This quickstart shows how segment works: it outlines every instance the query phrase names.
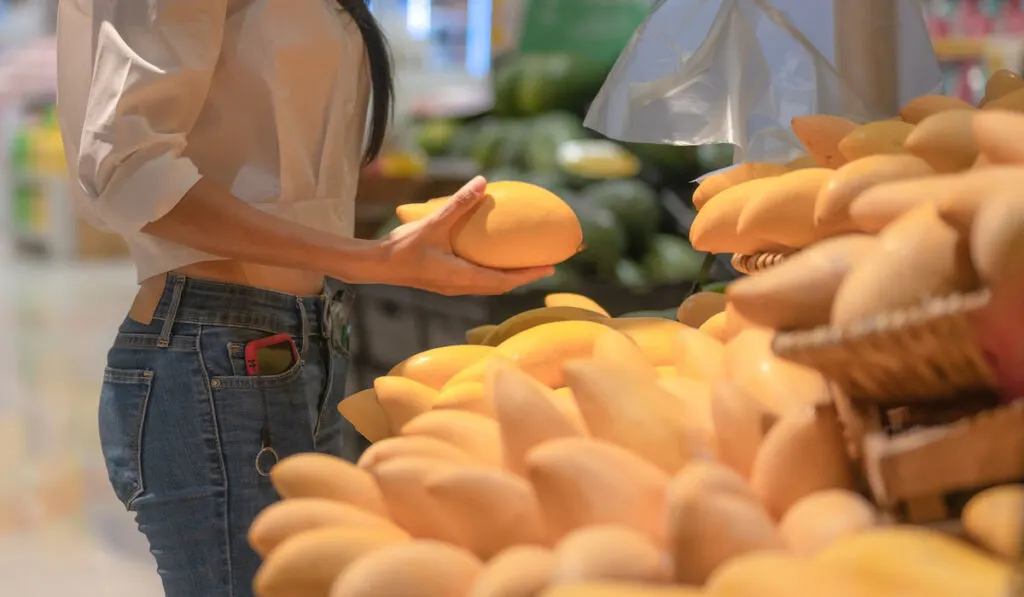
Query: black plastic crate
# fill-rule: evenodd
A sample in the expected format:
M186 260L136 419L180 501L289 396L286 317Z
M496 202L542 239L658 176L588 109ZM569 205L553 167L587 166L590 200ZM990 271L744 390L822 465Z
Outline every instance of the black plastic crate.
M358 287L354 314L352 344L352 374L358 389L369 387L376 376L382 375L399 362L417 353L441 346L465 343L465 331L480 325L499 323L518 313L541 307L547 291L518 292L494 297L449 297L412 289L378 285L367 285ZM574 290L595 300L614 315L638 311L665 310L677 307L689 293L691 285L687 284L657 288L648 293L638 294L617 286L597 284L589 284Z

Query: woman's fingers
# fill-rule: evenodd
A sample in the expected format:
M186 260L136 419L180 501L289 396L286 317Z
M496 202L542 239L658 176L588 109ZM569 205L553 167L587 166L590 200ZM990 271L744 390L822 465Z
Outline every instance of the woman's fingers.
M458 191L436 212L428 217L430 226L450 227L475 206L483 198L487 184L485 177L477 176L471 180Z

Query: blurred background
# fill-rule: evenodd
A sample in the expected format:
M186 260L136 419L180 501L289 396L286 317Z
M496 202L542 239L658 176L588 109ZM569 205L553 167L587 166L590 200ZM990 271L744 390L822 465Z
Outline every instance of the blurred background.
M732 162L731 147L671 147L617 144L596 137L582 126L582 116L617 57L654 2L644 0L375 0L372 6L389 35L395 57L399 101L394 132L384 155L364 173L359 192L358 233L366 238L388 232L396 205L446 195L479 171L492 180L525 180L550 188L572 204L584 225L586 250L540 284L504 297L447 299L389 287L364 287L357 312L352 390L360 389L404 357L434 346L462 342L463 331L538 305L544 293L556 290L582 291L617 313L671 311L694 285L713 287L737 275L725 262L707 262L686 242L694 178ZM119 238L88 228L70 209L59 130L54 117L55 79L54 25L57 0L0 0L0 459L0 594L40 597L65 595L154 597L161 594L152 559L131 518L111 495L99 451L95 412L105 352L135 293L134 273ZM1020 69L1024 34L1024 0L944 0L924 2L937 51L945 66L945 93L977 102L988 72L1000 68Z

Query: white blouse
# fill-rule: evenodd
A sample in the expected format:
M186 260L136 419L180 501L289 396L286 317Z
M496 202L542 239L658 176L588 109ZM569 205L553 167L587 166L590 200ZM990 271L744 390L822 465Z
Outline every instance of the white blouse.
M141 232L142 227L168 213L202 176L224 185L244 201L281 218L344 235L353 234L355 193L364 143L370 83L364 45L356 23L331 0L61 0L58 21L58 112L75 201L86 220L126 238L140 280L188 265L218 258Z

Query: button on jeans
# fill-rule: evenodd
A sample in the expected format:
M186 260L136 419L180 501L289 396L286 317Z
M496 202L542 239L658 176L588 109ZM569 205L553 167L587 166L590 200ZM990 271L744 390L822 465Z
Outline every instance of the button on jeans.
M145 325L126 318L109 353L99 408L99 430L109 478L116 495L135 516L140 530L148 539L167 597L251 597L252 580L261 561L247 543L248 527L258 513L278 498L265 472L277 458L314 450L355 460L362 445L350 424L341 417L336 407L344 395L348 360L347 333L352 291L327 287L322 295L302 297L242 286L170 275L152 323ZM243 355L246 343L277 334L290 334L300 357L287 371L270 375L248 376Z

